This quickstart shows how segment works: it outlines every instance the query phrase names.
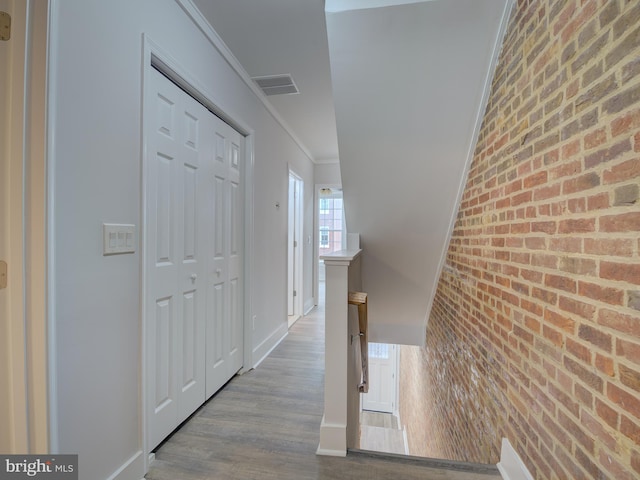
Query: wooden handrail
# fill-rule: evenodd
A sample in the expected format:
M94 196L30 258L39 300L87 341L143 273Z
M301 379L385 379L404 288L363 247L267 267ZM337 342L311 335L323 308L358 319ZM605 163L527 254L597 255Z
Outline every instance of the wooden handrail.
M363 292L348 292L348 304L357 306L358 310L359 333L362 368L361 381L358 386L358 390L363 393L368 393L368 330L367 307L367 294Z

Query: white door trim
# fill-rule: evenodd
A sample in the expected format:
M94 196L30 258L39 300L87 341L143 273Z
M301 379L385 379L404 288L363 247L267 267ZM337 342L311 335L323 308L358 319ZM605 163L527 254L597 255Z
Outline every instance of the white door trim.
M0 312L10 320L6 330L7 354L6 376L0 377L0 387L8 392L8 404L2 415L8 414L9 430L5 446L15 453L49 451L49 402L48 395L49 373L48 365L47 292L47 175L47 80L48 18L49 2L13 2L0 0L0 10L9 12L12 17L12 30L11 39L3 43L3 58L8 74L1 82L9 82L3 89L6 95L2 121L2 164L4 183L1 188L6 192L0 217L5 234L1 241L0 255L8 264L8 287L0 296Z
M293 299L293 315L303 315L303 301L304 293L303 274L304 242L303 238L304 220L304 180L294 170L289 167L288 171L289 185L292 178L295 183L294 191L295 191L293 218L294 229L293 234L293 241L297 243L297 247L293 248L293 270L292 275L293 281L293 285L287 284L288 294L291 295L292 285L297 294ZM288 228L289 233L291 234L291 226L289 223ZM291 211L291 205L288 205L288 210ZM288 197L291 200L291 191ZM291 214L287 217L291 220ZM288 269L292 267L289 264ZM287 256L288 260L291 257Z
M313 290L314 304L319 305L319 248L320 244L319 227L319 219L320 191L324 188L333 188L340 189L343 187L339 184L315 184L314 201L314 220L313 247L314 251L313 258ZM343 232L343 239L346 238L346 226Z
M174 58L145 34L143 40L142 76L141 93L143 99L146 92L150 70L154 68L160 71L183 90L240 133L244 138L245 146L244 163L244 219L245 225L244 256L244 354L243 371L253 368L253 327L251 303L252 294L251 283L253 264L253 226L254 210L253 206L254 186L254 130L237 116L219 106L223 103L216 101L216 97L199 81L190 75L187 70ZM141 442L144 452L149 454L149 447L147 435L147 393L145 388L148 383L146 362L147 350L145 345L147 336L145 302L143 297L140 302L141 334L140 369L141 386L140 411L140 428ZM147 240L145 236L146 214L146 147L148 141L143 117L141 160L141 217L140 222L141 242L141 265L140 274L141 280L140 293L144 294L146 287L145 273L147 268L145 247ZM145 472L147 471L149 459L145 453Z

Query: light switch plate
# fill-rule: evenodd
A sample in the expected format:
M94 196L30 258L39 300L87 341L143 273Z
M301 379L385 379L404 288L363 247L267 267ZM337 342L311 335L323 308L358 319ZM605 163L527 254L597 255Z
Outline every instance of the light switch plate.
M103 226L103 255L111 255L118 254L135 253L135 246L136 242L135 235L135 225L129 224L105 224Z

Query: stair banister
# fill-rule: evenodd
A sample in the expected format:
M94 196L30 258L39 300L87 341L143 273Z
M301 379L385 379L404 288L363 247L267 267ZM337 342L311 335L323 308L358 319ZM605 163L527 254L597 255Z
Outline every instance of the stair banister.
M357 448L359 440L359 426L361 369L360 342L350 343L351 334L358 337L360 332L357 309L349 309L348 302L349 291L361 291L361 254L358 235L349 234L348 249L321 256L325 266L326 275L325 306L325 372L324 395L324 413L320 429L320 439L317 455L345 456L348 448Z

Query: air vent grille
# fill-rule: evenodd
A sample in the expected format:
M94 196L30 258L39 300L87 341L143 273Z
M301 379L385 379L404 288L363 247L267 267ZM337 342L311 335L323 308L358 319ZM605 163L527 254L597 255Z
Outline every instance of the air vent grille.
M284 75L276 75L256 77L252 78L267 96L291 94L298 94L299 91L292 78L288 73Z

